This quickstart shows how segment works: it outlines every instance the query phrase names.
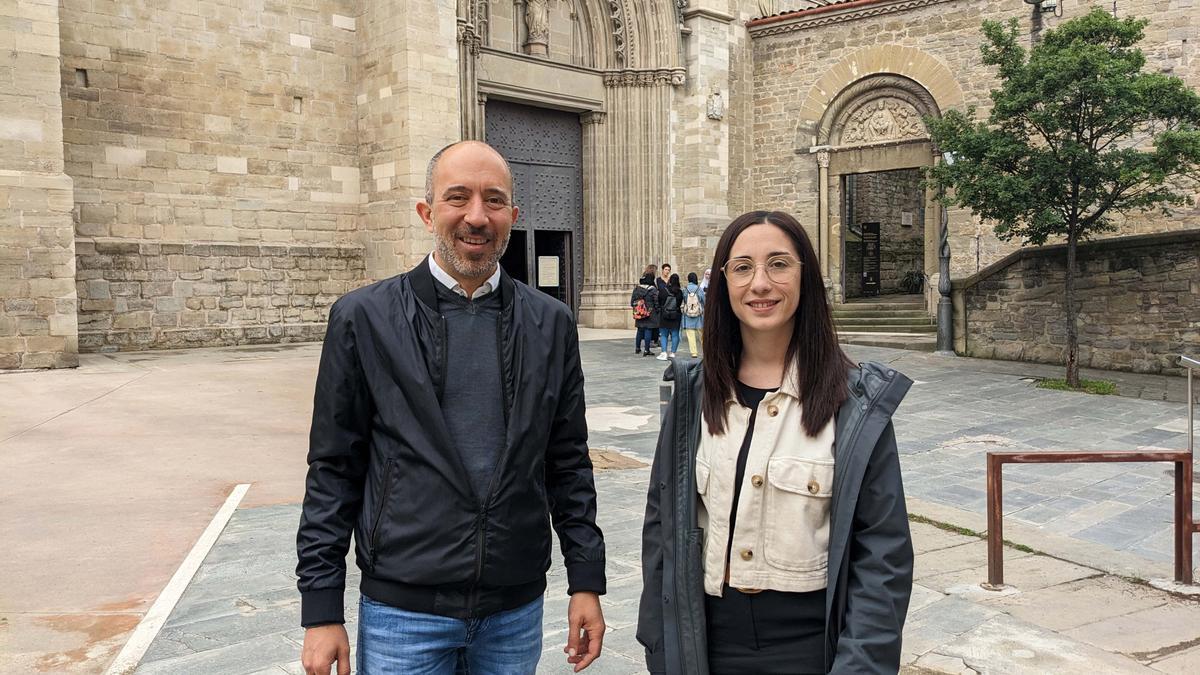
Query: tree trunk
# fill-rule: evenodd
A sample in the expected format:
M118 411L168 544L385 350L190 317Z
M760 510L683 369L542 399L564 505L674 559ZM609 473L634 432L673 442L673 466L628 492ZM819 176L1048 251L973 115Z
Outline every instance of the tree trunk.
M1076 250L1078 241L1078 232L1076 227L1070 226L1068 232L1066 272L1065 281L1066 324L1067 342L1066 375L1067 385L1072 388L1077 388L1081 387L1079 374L1078 351L1077 318L1075 295Z

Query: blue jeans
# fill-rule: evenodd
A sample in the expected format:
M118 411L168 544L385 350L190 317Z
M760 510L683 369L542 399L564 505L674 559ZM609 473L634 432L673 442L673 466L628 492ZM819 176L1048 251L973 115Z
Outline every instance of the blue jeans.
M672 354L676 353L680 339L680 332L679 328L661 328L661 338L660 343L662 350Z
M649 328L640 327L636 329L635 342L635 351L649 351L651 348L651 343L652 339L651 335L654 329ZM644 341L644 349L642 347Z
M542 649L543 623L543 601L540 597L524 606L480 618L464 620L403 610L373 600L363 595L360 600L357 648L357 672L363 675L522 675L535 673Z

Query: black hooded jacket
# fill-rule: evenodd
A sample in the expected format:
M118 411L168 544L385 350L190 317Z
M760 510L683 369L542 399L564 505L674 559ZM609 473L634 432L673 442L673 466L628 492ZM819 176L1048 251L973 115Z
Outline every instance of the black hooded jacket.
M837 675L885 675L900 670L902 631L911 594L914 556L909 529L895 436L891 418L913 381L889 366L868 362L848 371L849 396L835 416L835 479L832 491L826 606L825 671ZM642 542L643 584L636 638L645 648L648 671L673 675L708 675L702 552L704 532L697 526L696 455L701 433L701 364L677 359L665 376L675 381L675 392L662 425L650 482Z
M342 622L347 553L352 531L364 594L405 609L461 618L484 616L529 602L543 593L550 560L551 518L561 541L570 591L605 591L603 539L595 523L596 499L584 414L584 384L574 320L567 306L500 273L502 306L497 333L507 434L487 496L477 497L447 429L441 406L447 355L446 320L437 312L435 282L426 259L412 271L348 293L332 306L317 378L303 511L297 539L303 626Z

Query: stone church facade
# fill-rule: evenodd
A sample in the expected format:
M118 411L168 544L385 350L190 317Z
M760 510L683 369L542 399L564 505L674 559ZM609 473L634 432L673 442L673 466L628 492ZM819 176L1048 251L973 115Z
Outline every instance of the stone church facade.
M423 197L426 161L439 147L462 138L485 139L499 147L512 164L522 213L503 263L508 272L570 304L586 327L628 326L628 291L646 263L670 261L678 272L703 271L719 233L732 217L751 208L785 209L798 215L817 246L831 296L844 301L861 293L858 252L865 222L878 223L883 250L882 290L895 293L916 275L936 289L939 207L920 185L918 170L937 161L921 117L971 105L985 108L993 77L979 62L979 25L983 19L1017 18L1026 38L1087 10L1089 4L1060 0L1058 11L1042 13L1017 0L596 0L166 0L18 0L0 8L0 369L72 366L82 352L320 339L331 302L351 288L403 272L433 246L413 207ZM1200 87L1200 15L1189 0L1122 1L1118 13L1151 18L1145 42L1149 65ZM1014 251L966 212L950 212L951 277L966 278ZM1117 235L1200 229L1200 212L1192 204L1170 214L1130 218Z

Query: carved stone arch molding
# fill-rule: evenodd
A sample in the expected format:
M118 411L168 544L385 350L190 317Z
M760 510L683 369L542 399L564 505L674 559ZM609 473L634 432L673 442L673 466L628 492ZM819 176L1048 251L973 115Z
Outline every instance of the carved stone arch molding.
M817 144L827 146L859 145L880 142L926 139L928 134L922 118L926 116L940 116L940 109L932 95L920 84L906 77L885 74L868 76L852 84L837 95L825 112L816 131Z
M917 48L890 44L869 47L853 52L828 69L811 87L798 109L795 146L799 151L827 143L834 118L828 113L834 104L840 102L844 105L855 98L846 94L848 89L875 76L893 76L918 85L920 89L912 96L925 100L932 99L939 111L964 106L964 95L955 75L940 59ZM901 88L905 91L912 91L911 85L906 84Z
M681 67L679 47L679 9L681 0L578 0L586 4L602 4L607 10L611 35L611 60L604 65L598 63L597 67L608 69L668 69Z

